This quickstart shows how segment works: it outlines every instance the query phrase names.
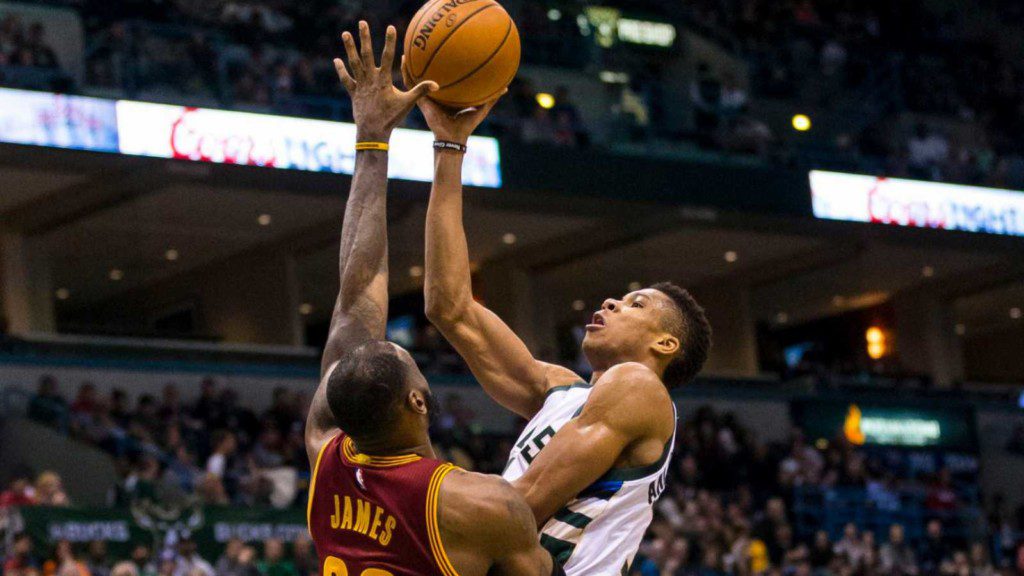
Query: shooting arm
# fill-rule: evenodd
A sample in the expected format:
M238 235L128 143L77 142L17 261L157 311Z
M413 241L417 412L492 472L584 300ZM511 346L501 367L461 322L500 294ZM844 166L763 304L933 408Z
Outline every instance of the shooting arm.
M425 295L427 316L461 355L489 395L505 407L525 417L530 417L538 411L549 386L580 380L578 376L567 369L538 361L510 328L495 314L473 299L469 256L463 221L462 154L450 151L437 151L435 159L435 177L427 215Z

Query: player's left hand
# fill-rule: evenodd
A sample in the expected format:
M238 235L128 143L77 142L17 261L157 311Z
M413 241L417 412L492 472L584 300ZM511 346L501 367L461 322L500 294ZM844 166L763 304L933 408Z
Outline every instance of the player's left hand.
M357 128L357 140L387 142L394 128L401 123L418 100L428 93L438 89L438 85L431 81L424 81L404 92L394 86L392 74L396 47L397 32L393 26L387 26L386 43L382 53L380 66L376 66L369 26L364 20L359 22L360 45L358 51L352 34L346 31L342 36L348 59L348 70L341 59L335 59L334 64L339 77L352 99L354 117Z
M429 98L421 98L417 103L436 139L465 145L472 134L489 114L501 97L508 92L507 88L494 99L480 106L456 111L445 107ZM405 65L405 59L403 55L401 67L404 81L407 87L412 84L411 79Z

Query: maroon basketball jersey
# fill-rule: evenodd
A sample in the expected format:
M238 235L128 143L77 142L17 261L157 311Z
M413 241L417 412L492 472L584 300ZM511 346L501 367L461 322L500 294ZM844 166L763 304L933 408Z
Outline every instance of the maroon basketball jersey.
M327 576L458 576L444 550L438 526L438 495L445 476L454 469L453 465L415 455L380 457L358 453L351 439L342 433L325 444L318 456L312 476L307 514L308 526L319 556L322 575Z

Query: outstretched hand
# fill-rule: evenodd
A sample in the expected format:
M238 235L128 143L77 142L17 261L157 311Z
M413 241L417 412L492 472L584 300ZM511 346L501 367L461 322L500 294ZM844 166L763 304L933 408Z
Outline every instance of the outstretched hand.
M360 21L359 25L360 45L358 51L352 34L346 31L342 36L348 60L348 70L341 59L335 59L334 64L339 77L352 99L358 140L387 142L394 128L401 124L414 105L428 93L438 89L438 85L431 81L424 81L403 92L394 85L392 74L395 56L397 32L393 25L387 27L385 47L382 52L380 66L376 65L368 22Z
M449 141L465 145L472 134L488 115L498 101L508 91L507 88L494 99L480 106L457 111L449 109L429 98L419 99L417 103L428 125L437 140ZM404 82L407 87L412 85L412 80L406 66L405 58L403 55L401 66Z

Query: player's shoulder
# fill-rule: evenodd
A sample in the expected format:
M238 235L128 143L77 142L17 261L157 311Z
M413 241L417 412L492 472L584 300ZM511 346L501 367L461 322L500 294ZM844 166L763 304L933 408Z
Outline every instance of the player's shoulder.
M458 534L467 539L491 541L533 537L535 526L533 513L521 496L510 484L499 476L475 473L459 469L455 469L447 475L441 487L441 501L443 505L442 524L446 531Z
M640 363L634 362L625 362L611 367L596 381L594 393L611 396L622 393L628 392L630 396L640 396L647 400L670 400L670 395L660 376L648 367Z

